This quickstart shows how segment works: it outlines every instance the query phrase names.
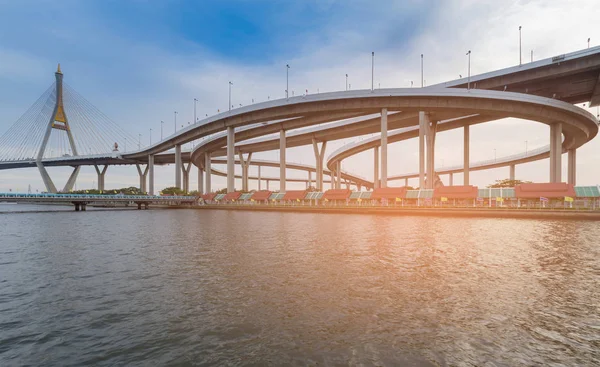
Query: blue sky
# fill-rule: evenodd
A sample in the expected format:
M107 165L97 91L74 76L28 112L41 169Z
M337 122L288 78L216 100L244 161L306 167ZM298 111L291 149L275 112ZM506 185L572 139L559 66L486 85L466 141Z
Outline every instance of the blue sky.
M285 65L290 63L290 89L296 93L339 90L344 89L346 72L353 89L370 88L370 52L376 51L375 84L384 87L406 87L420 79L420 54L425 53L425 78L428 85L466 75L465 51L472 49L472 75L514 65L518 56L518 26L523 24L523 49L527 56L532 48L537 59L585 48L587 37L592 37L592 45L600 43L600 26L595 18L597 3L592 0L580 0L575 7L559 0L503 1L450 0L446 1L281 0L177 1L99 1L0 0L0 135L4 133L53 81L57 61L61 63L67 83L134 136L141 134L146 142L151 127L156 135L162 120L169 122L167 134L172 133L173 110L179 111L178 120L184 123L193 120L193 99L198 97L198 116L210 115L227 108L228 80L234 81L232 96L235 105L283 97L285 86ZM495 148L499 157L523 150L525 140L529 140L530 148L547 144L547 127L527 122L506 121L473 128L475 157L489 158ZM594 166L600 146L595 142L578 155L580 183L598 183L600 174ZM0 189L42 185L36 170L0 171ZM439 135L436 158L448 165L461 163L461 157L453 147L462 140L455 131ZM392 174L416 170L416 142L406 142L390 148L390 154L412 158L397 161L388 171ZM136 168L121 167L108 170L107 187L137 184ZM360 155L345 162L345 169L371 177L371 156ZM524 179L547 181L547 163L543 161L525 166L521 171ZM484 185L508 174L500 169L474 174L475 184ZM288 157L297 162L315 164L309 148L291 148ZM157 187L172 185L172 167L164 167L157 178ZM90 186L95 178L93 167L82 171L80 185ZM508 133L507 124L520 124L520 137ZM66 181L66 172L55 168L56 181ZM276 159L277 152L258 153L257 158ZM331 142L328 150L332 151L349 141ZM223 186L225 181L215 177L214 189Z

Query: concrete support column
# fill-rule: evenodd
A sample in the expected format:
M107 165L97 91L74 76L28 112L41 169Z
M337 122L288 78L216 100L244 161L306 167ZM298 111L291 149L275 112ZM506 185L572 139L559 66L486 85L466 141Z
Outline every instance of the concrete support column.
M419 113L419 188L424 190L425 186L425 137L428 125L429 125L429 115L421 110Z
M212 153L208 152L205 155L205 165L204 163L205 171L205 193L211 193L211 175L212 171L211 164L211 154Z
M405 187L408 187L408 178L405 178Z
M312 185L312 172L310 171L308 171L308 187L310 188Z
M561 167L562 145L562 123L556 123L550 126L550 182L554 183L558 183L562 181L561 174Z
M229 193L235 191L235 163L234 158L235 138L234 127L227 127L227 192Z
M249 191L249 166L251 162L252 152L248 153L248 155L246 159L244 159L242 152L238 153L241 166L242 166L242 191L246 192Z
M181 180L182 165L181 152L181 145L176 145L175 148L175 185L178 189L182 189Z
M569 184L576 185L576 149L571 149L569 150L568 151L568 179L567 179Z
M187 168L185 164L182 165L183 183L183 191L185 192L189 192L190 187L189 182L189 173L191 169L192 164L190 161L187 166Z
M141 192L146 193L146 179L149 168L149 164L148 166L147 164L143 172L139 164L135 164L138 171L139 177L139 187Z
M258 189L260 192L261 188L261 167L259 164L258 169Z
M374 188L379 188L380 181L379 178L379 147L375 146L377 147L374 147Z
M335 188L337 189L341 189L341 161L338 161L336 167L336 173L337 175Z
M511 180L515 180L515 174L516 168L514 164L509 166L510 171L509 172L509 179Z
M387 125L388 127L387 120L387 108L383 108L381 114L381 168L380 166L381 172L381 187L386 189L387 185L387 170L388 166L387 161L388 156L387 151Z
M426 141L427 139L427 171L426 175L427 179L427 189L434 189L435 175L435 140L437 129L437 121L432 121L428 127L427 132Z
M198 184L197 188L198 192L200 195L204 193L204 172L203 167L198 167Z
M270 180L266 180L266 189L268 192L269 188L269 184Z
M453 186L453 173L449 173L449 186Z
M330 189L334 189L335 187L335 180L336 182L334 172L330 172Z
M148 182L149 189L148 191L149 195L154 195L154 155L149 155L148 158L148 173L149 171Z
M97 188L100 192L105 190L105 174L107 170L108 166L109 165L105 165L101 171L98 166L99 165L94 165L97 175L98 181Z
M285 130L281 129L280 132L280 191L286 191L286 139Z
M316 189L319 191L323 191L323 163L326 146L327 142L325 141L321 144L321 149L319 149L317 141L313 137L312 141L316 162Z
M463 158L464 160L463 167L464 171L463 175L463 185L469 185L469 176L470 162L469 164L470 156L470 132L469 127L468 125L464 127L464 140L463 144L464 152Z

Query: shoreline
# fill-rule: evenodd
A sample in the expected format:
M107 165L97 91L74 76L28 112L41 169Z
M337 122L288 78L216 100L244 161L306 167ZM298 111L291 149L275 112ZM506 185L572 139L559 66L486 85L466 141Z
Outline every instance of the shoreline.
M476 218L499 218L522 219L554 219L587 220L600 221L600 211L565 210L535 209L496 209L480 208L476 209L464 208L417 208L395 207L362 207L348 206L330 207L308 206L274 206L252 205L202 205L190 207L190 208L202 210L227 210L250 211L273 212L313 213L330 214L363 214L409 216L455 217Z

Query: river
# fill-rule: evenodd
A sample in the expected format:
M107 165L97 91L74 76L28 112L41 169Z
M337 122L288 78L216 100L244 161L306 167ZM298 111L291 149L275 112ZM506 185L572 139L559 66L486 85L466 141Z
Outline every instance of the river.
M446 218L195 210L93 210L75 213L72 208L0 204L0 366L40 365L49 366L276 365L501 366L600 365L600 227L597 222Z

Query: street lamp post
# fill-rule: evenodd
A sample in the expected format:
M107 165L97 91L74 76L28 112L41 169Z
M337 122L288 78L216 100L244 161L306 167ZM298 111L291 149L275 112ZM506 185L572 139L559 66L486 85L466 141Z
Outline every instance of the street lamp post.
M468 90L470 90L470 62L471 50L469 50L466 55L468 56Z
M425 86L424 85L423 72L423 54L421 54L421 87Z
M152 128L150 128L149 131L149 145L152 145Z
M374 50L372 53L372 86L371 90L373 91L374 87Z
M161 142L163 139L163 129L164 121L161 121Z
M176 128L177 124L176 121L176 117L178 112L176 111L174 111L174 129L176 134Z
M289 64L286 64L286 99L288 99L289 95L289 71L290 67Z
M521 32L522 26L519 26L519 63L520 67L522 65L521 48Z
M197 121L196 114L196 102L198 101L195 97L194 99L194 123L198 122Z
M231 111L231 87L233 84L230 80L229 83L229 101L228 108L229 106L229 111Z
M588 41L588 49L590 46L590 40L592 39L588 38L587 43Z
M141 149L141 133L139 133L138 136L138 150Z
M346 80L346 91L348 91L348 74L345 74Z

